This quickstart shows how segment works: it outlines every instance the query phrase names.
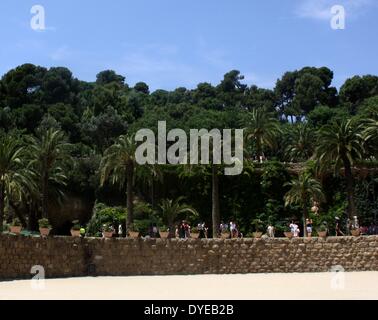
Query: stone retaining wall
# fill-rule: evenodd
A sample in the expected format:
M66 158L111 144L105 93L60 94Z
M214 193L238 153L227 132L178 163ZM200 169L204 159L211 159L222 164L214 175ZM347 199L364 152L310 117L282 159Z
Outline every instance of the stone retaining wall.
M334 266L340 265L347 271L378 271L378 236L364 237L337 237L304 239L300 238L290 240L285 238L265 239L237 239L233 240L209 239L190 239L186 240L172 239L113 239L58 237L43 238L6 235L0 235L0 279L11 279L32 278L30 271L33 265L42 265L45 269L46 277L101 276L195 274L297 272L327 272Z

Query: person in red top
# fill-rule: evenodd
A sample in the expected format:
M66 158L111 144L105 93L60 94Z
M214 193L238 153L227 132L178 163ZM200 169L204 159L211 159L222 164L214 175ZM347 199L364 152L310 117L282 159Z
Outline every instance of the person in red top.
M190 238L190 227L189 223L185 221L185 227L184 225L185 233L185 238Z

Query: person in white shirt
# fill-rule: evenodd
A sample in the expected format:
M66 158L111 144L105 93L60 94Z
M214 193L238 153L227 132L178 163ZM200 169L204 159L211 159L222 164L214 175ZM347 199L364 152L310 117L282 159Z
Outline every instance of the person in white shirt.
M267 228L267 233L270 238L274 238L275 237L274 232L274 227L271 225L270 224Z
M289 226L292 233L294 237L298 237L300 232L300 230L297 224L296 224L293 220Z
M231 239L232 238L237 238L238 236L238 231L235 223L231 221L230 224Z

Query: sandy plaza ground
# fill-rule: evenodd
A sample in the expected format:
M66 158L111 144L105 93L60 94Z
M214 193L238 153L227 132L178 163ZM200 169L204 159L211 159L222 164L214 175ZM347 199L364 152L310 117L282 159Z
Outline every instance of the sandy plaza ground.
M292 299L298 300L315 299L378 299L378 272L353 272L349 273L312 273L268 274L228 275L169 276L107 277L97 277L54 279L45 280L44 288L33 288L33 280L9 281L0 282L0 300L19 299L91 299L137 300L142 299L153 300L157 299L162 300L203 300L212 299L219 300L223 299L227 300Z

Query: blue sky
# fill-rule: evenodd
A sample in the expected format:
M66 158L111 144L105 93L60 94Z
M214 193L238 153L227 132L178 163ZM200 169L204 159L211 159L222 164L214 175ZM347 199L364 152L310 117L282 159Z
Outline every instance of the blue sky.
M378 18L378 1L374 0L217 0L140 0L136 1L122 0L0 0L0 75L20 64L28 62L45 66L66 66L80 79L94 82L96 73L105 69L112 69L126 77L126 81L132 85L140 80L148 83L151 89L171 89L181 86L192 88L200 82L219 83L224 73L234 69L240 70L245 76L245 83L271 88L284 72L307 66L327 66L335 72L334 84L338 87L351 75L378 74ZM346 10L346 30L333 30L330 25L330 8L336 4L344 5ZM31 7L39 3L45 8L46 20L46 31L35 31L30 27Z

